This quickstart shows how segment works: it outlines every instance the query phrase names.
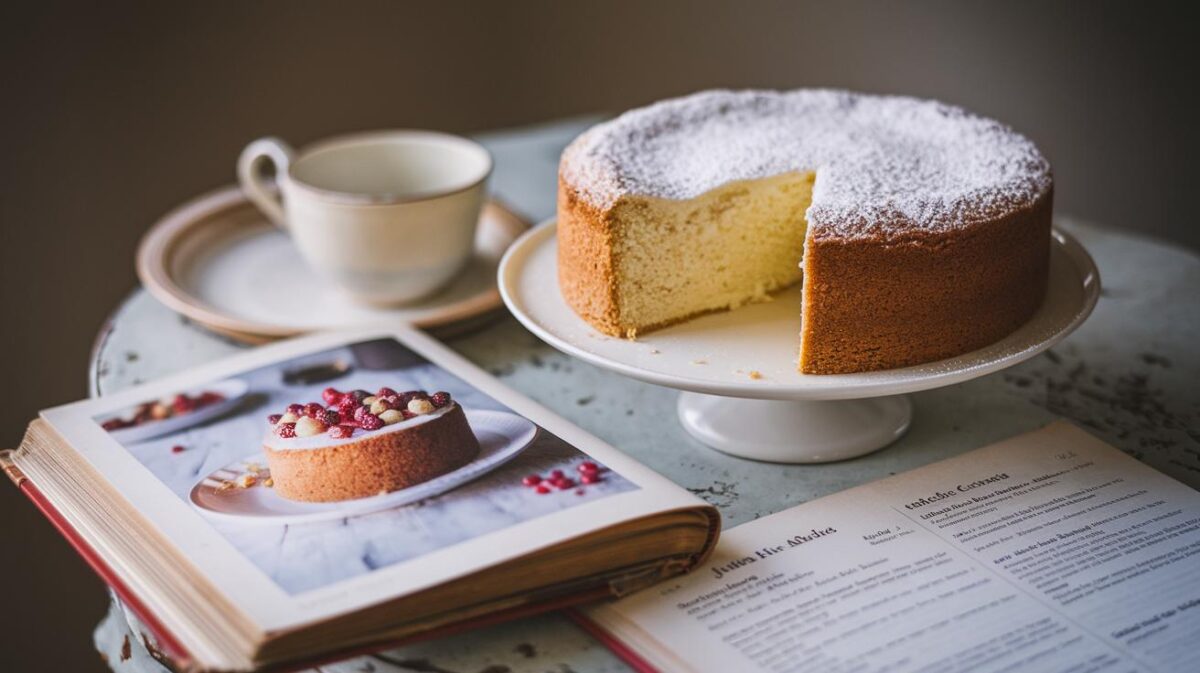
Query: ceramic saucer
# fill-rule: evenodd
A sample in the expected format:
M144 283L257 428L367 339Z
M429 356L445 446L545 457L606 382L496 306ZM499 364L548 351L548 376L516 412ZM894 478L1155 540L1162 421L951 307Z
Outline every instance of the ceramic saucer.
M286 233L271 225L236 186L197 198L163 217L144 237L137 253L137 270L142 283L152 295L172 309L212 329L243 341L257 343L318 330L348 328L406 322L424 328L448 328L487 315L502 305L495 279L498 262L510 243L528 227L523 220L493 200L485 204L477 231L475 256L453 282L433 296L416 303L393 308L374 308L353 303L303 263Z

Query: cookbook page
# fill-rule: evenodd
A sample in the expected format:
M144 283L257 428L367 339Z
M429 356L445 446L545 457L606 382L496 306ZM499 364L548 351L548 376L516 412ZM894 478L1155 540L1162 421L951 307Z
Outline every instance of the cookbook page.
M107 397L48 410L42 416L201 574L263 631L281 630L414 592L597 530L655 512L705 506L702 501L510 388L421 332L403 330L321 335L260 348L234 358ZM347 394L362 398L344 407L373 407L380 400L401 398L378 407L371 420L343 410L339 421L329 414ZM403 476L411 482L382 488L375 483L381 473ZM387 493L348 494L364 482ZM386 448L357 454L342 460L349 448ZM94 548L106 548L102 540L88 540Z
M914 471L827 497L726 531L705 568L592 611L589 616L664 670L813 671L1180 671L1196 665L1200 635L1200 493L1140 463L1068 423L1062 423Z

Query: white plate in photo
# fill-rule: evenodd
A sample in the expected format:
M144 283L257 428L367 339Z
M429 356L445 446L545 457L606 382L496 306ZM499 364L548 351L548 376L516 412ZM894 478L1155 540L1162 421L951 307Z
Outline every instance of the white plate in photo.
M204 392L216 392L225 397L222 401L198 408L194 411L169 417L161 420L151 421L136 426L109 431L109 435L115 440L124 445L166 435L221 416L239 403L249 390L248 384L241 379L231 378L193 389L179 392L194 396ZM133 409L124 409L119 413L108 415L97 420L101 423L116 417L127 417L133 413Z
M366 498L326 503L312 503L293 501L282 497L272 488L257 485L244 488L235 487L218 490L216 485L223 481L231 481L257 467L266 468L267 462L264 454L258 453L225 466L207 475L192 487L189 497L191 502L203 515L217 520L255 524L287 525L320 521L370 513L402 506L441 494L480 477L509 461L530 445L537 433L537 426L525 418L512 413L487 410L465 410L467 419L482 448L476 459L461 468L426 482L404 489Z

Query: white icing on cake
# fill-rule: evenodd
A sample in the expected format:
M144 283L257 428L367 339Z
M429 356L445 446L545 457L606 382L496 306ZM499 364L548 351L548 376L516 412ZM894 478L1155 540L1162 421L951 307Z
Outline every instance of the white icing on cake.
M815 237L875 237L896 241L912 235L914 226L925 234L947 231L1028 207L1052 188L1051 167L1031 141L1002 124L941 103L905 97L875 96L832 90L799 90L788 92L719 90L703 92L630 111L581 135L563 152L561 177L591 205L605 210L626 195L687 200L733 181L762 178L792 171L817 172L807 219Z
M290 450L308 450L328 448L356 442L364 439L377 437L404 430L440 417L454 408L458 403L452 403L426 414L419 415L370 432L356 427L351 437L338 439L330 437L327 432L306 437L281 438L271 428L263 439L263 446L275 451Z

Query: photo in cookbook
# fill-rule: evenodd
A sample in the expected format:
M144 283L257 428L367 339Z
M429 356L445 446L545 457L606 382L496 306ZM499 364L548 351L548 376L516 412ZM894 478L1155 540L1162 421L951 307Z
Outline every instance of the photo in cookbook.
M517 524L639 488L636 484L393 338L369 340L307 354L180 390L160 400L148 400L92 418L121 446L283 590L293 596L387 567Z

